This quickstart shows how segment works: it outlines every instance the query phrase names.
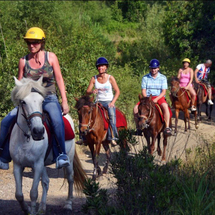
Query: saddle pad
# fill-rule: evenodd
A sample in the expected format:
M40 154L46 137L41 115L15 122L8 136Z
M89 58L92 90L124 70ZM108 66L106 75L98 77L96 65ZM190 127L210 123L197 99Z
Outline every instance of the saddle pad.
M183 88L180 88L184 91L182 92L187 91L185 93L187 100L188 103L191 99L191 96L188 90L187 90ZM197 95L195 99L197 102Z
M203 85L204 92L204 96L207 96L208 92L206 87L205 84L201 83L199 83L202 87Z
M162 109L161 109L160 105L156 104L155 105L155 106L158 111L161 118L162 122L164 122L164 118ZM169 106L168 105L170 116L170 120L172 116L173 115L171 110Z
M212 95L214 95L215 94L215 90L213 86L212 88Z
M64 125L65 129L65 140L69 140L74 139L75 135L73 130L68 120L63 116ZM48 136L49 142L51 139L51 132L49 127L45 121L44 125L46 129Z
M116 108L116 126L117 128L122 127L127 127L127 122L124 115L123 114L120 110ZM109 122L108 122L106 117L105 116L104 111L107 111L99 105L98 106L101 112L103 118L104 124L104 129L107 130L109 126Z

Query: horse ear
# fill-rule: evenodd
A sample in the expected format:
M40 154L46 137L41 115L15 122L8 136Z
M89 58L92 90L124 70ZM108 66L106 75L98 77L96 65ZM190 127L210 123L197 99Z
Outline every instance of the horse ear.
M139 94L139 99L140 101L143 97L142 94Z
M90 99L90 102L93 102L94 101L94 97L93 95Z
M78 103L79 99L78 98L74 97L74 98Z
M22 86L21 80L20 82L14 75L15 85L18 86Z
M43 81L43 74L38 80L37 82L41 85L42 85Z
M152 99L152 94L150 94L149 99L150 102Z

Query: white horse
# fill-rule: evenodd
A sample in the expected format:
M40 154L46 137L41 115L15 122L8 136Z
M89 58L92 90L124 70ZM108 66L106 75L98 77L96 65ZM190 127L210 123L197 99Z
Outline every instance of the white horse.
M40 205L39 206L39 213L45 213L46 209L46 201L49 184L49 177L48 177L45 165L51 165L53 158L52 153L49 154L48 158L44 161L48 145L48 139L46 130L44 127L42 119L42 103L46 94L46 90L42 85L42 77L38 81L34 81L31 79L26 79L24 78L20 81L15 78L15 86L11 94L13 103L18 106L17 120L12 130L10 141L10 152L13 162L13 169L16 185L16 191L15 196L25 214L36 214L36 203L38 196L38 185L41 178L41 180L43 191ZM64 208L72 211L73 185L74 180L75 184L79 190L83 189L83 184L86 178L86 174L82 168L78 157L75 150L75 142L74 139L65 142L67 155L70 157L70 165L65 168L68 185L68 196ZM34 174L32 187L30 192L31 206L30 208L24 200L22 189L22 174L25 167L32 167ZM74 129L73 119L67 114L67 118Z

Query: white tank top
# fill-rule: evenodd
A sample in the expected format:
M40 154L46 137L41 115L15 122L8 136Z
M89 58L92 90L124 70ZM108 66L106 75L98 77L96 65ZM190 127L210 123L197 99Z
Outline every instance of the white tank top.
M97 76L93 76L95 77L95 89L98 89L98 93L96 99L98 101L112 101L113 99L113 95L112 86L109 80L110 79L110 75L109 74L107 82L102 84L103 83L99 83L97 79Z

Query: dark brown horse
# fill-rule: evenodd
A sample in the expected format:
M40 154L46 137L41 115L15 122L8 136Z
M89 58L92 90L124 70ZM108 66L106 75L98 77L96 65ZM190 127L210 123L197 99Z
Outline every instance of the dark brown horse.
M147 142L148 149L150 154L154 154L153 153L155 149L155 143L156 139L158 139L158 143L157 150L159 156L163 155L162 156L162 160L165 161L166 159L166 153L167 139L168 135L164 133L165 125L165 124L162 120L159 112L155 106L154 102L152 100L152 96L148 97L143 97L139 95L140 104L139 104L138 108L139 124L139 128L144 131L143 132ZM163 131L163 154L160 146L160 142L161 134ZM150 139L152 136L152 141L150 145ZM171 119L170 121L170 128L171 126Z
M209 120L211 120L211 114L213 109L213 105L208 105L207 100L208 102L208 95L205 95L204 89L202 85L195 82L194 85L194 89L196 90L197 94L197 106L198 116L198 120L201 120L201 110L202 104L205 104L206 106L206 115L207 115ZM213 92L212 94L212 98L211 98L214 103L215 98L215 94Z
M175 109L175 118L176 116L175 123L175 135L177 132L177 127L179 112L180 110L184 112L185 131L187 131L187 121L188 123L188 129L190 129L190 117L188 109L191 108L191 102L190 98L188 103L187 99L186 90L180 87L179 83L180 83L179 79L175 77L172 77L171 82L171 98L173 106ZM194 111L195 121L195 125L196 129L198 128L197 113L197 111ZM196 106L196 100L194 105Z
M94 166L93 175L93 179L95 180L97 176L99 176L107 173L108 167L110 160L111 156L111 152L109 146L109 142L111 142L106 139L107 133L107 131L104 126L104 122L102 114L100 108L98 108L98 103L94 104L93 100L95 99L92 97L87 96L83 96L79 99L76 99L77 102L75 107L78 111L80 129L80 133L85 136L88 147L89 146L92 156ZM107 160L102 172L100 166L99 168L98 159L99 156L101 145L102 144L106 152ZM128 128L122 127L121 127L117 130L123 129L127 129Z

